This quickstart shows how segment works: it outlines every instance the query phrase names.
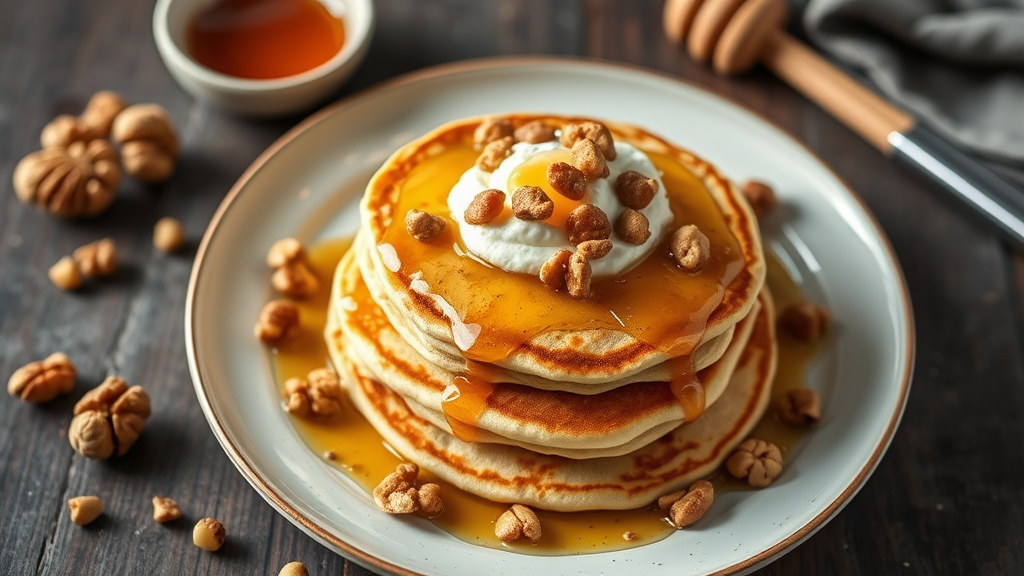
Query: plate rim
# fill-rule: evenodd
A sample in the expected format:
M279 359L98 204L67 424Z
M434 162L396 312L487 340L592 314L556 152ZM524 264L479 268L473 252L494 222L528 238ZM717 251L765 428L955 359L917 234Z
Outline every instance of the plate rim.
M632 64L580 57L542 55L538 56L501 56L464 60L432 66L387 79L329 104L306 118L279 137L248 166L226 195L211 218L196 252L188 283L185 304L184 331L187 360L194 390L208 424L231 462L247 481L272 507L309 535L342 552L349 559L368 566L404 576L426 576L368 553L336 536L290 505L255 468L232 442L219 415L210 402L199 366L193 327L195 297L206 253L221 221L242 190L261 168L283 148L313 127L348 106L372 97L377 93L440 76L486 69L535 65L560 65L610 69L645 75L686 86L727 102L758 118L799 146L825 169L861 208L872 228L894 273L903 308L906 330L904 371L901 377L899 400L883 433L865 465L838 496L803 526L776 544L754 555L710 574L715 576L741 573L777 558L816 532L844 508L872 474L890 445L906 408L916 359L916 331L912 304L903 270L888 237L867 205L851 186L799 138L770 119L725 94L721 94L670 73Z

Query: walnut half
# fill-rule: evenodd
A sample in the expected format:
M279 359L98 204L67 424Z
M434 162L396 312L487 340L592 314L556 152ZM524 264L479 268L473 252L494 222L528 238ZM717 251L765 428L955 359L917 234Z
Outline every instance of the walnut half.
M125 454L139 437L151 412L150 398L140 386L129 387L123 379L112 375L98 386L84 395L74 408L74 416L68 431L68 436L71 446L79 453L88 458L105 459L116 453L120 456Z
M739 445L736 450L726 461L726 468L733 476L739 479L746 479L750 486L756 488L762 488L771 484L773 480L781 474L783 467L781 452L774 444L761 439L749 438Z
M8 382L8 391L11 396L19 397L26 402L38 403L52 401L57 395L70 393L74 386L76 375L75 366L65 354L59 352L50 355L45 360L30 363L18 369L11 376Z
M121 177L116 152L110 144L103 140L72 142L67 148L59 147L47 148L24 157L15 168L13 179L14 189L19 199L26 204L34 204L59 217L66 218L90 217L102 213L112 202Z

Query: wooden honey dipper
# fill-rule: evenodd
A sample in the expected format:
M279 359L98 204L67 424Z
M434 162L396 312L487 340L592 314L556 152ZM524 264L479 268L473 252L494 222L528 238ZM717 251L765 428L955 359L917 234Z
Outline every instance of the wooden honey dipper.
M718 74L729 75L745 72L759 62L857 133L887 156L899 158L936 181L995 225L1013 241L1019 249L1024 249L1024 193L920 125L915 118L862 85L783 30L787 17L786 0L667 0L663 11L663 23L666 34L674 43L685 44L691 57L700 62L709 62Z

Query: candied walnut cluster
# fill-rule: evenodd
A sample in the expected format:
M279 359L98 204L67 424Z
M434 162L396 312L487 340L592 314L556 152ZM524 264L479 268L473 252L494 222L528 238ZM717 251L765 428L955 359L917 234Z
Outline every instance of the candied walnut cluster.
M294 415L305 418L331 419L340 416L342 392L340 381L336 372L327 368L320 368L309 372L306 378L289 378L285 383L285 396L288 412Z
M268 251L266 262L268 266L274 270L271 280L272 286L279 292L291 298L306 298L316 293L319 288L319 281L309 265L304 248L300 242L293 238L285 238L274 243Z
M405 221L407 232L415 239L422 242L430 242L442 234L445 230L447 226L446 220L442 217L422 211L413 209L406 213Z
M425 483L417 487L417 479L420 467L413 463L403 463L396 466L396 471L385 477L373 492L374 501L380 509L390 514L415 514L429 518L434 518L440 515L444 509L440 494L440 488L437 484Z

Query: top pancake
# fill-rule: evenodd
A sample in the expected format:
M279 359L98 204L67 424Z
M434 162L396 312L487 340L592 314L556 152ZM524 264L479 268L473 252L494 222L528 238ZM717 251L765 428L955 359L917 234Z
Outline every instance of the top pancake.
M606 123L617 140L628 142L648 153L662 173L675 218L674 226L695 223L711 237L711 260L702 272L693 276L669 268L667 249L657 249L632 271L594 285L594 296L580 301L550 290L535 277L509 273L489 267L460 252L458 231L453 220L444 235L428 244L411 240L404 228L404 215L413 207L447 217L447 190L473 162L472 133L482 119L467 119L445 125L397 151L372 178L362 205L363 227L353 250L366 285L396 330L426 359L456 373L486 364L510 372L538 378L582 385L628 382L643 372L643 381L666 380L671 376L656 369L671 358L694 353L701 345L723 335L748 314L764 281L765 267L756 220L738 190L708 163L638 128ZM516 126L539 118L557 126L584 119L529 115L506 115ZM669 277L667 288L650 278ZM618 291L627 294L605 297Z

